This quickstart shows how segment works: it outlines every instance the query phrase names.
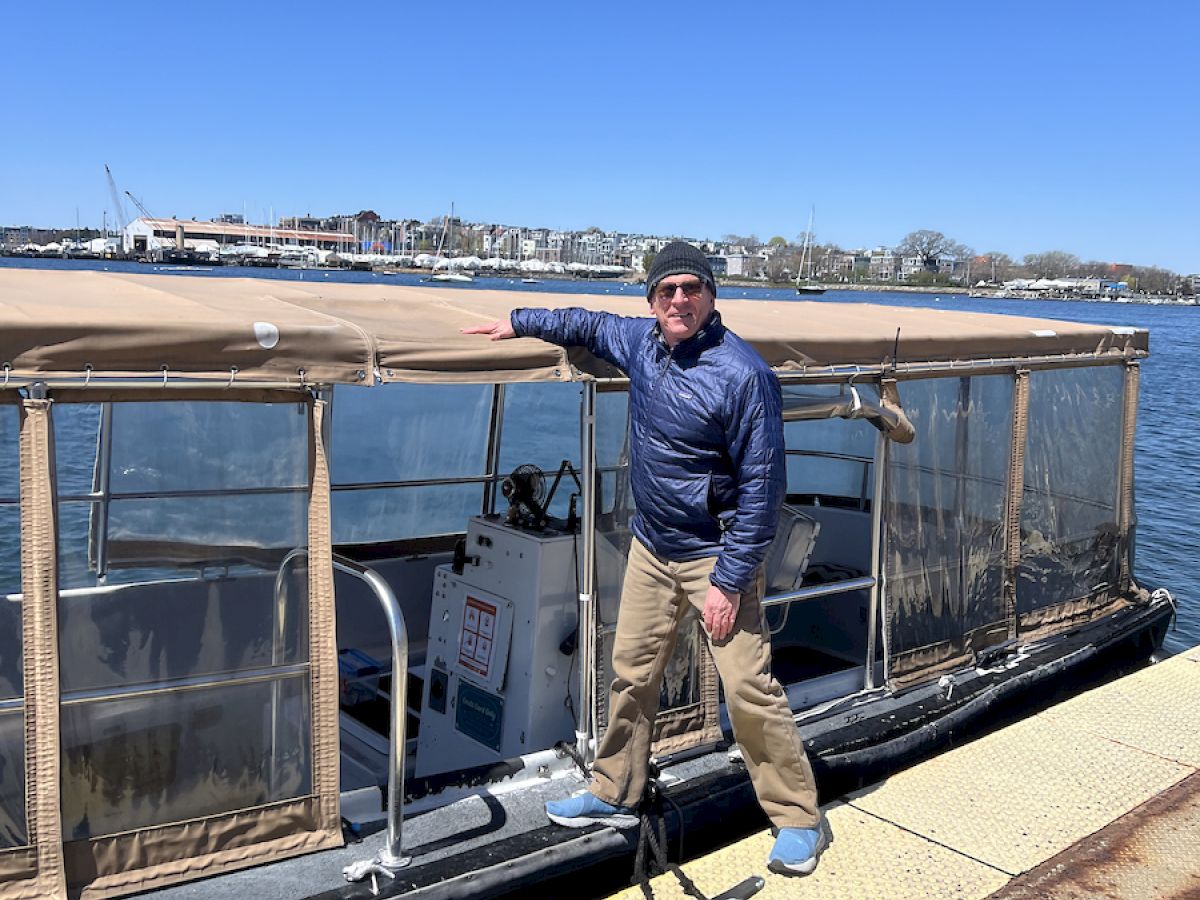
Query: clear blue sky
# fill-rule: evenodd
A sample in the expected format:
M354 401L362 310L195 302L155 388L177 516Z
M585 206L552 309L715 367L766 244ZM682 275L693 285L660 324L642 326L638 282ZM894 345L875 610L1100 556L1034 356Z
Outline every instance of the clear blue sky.
M410 3L7 3L0 20L0 53L4 72L0 223L48 226L97 225L110 204L103 165L155 215L206 218L225 212L326 215L372 208L385 217L434 217L450 208L469 221L716 237L729 233L795 237L815 205L817 239L852 247L896 244L909 230L934 229L981 252L1028 253L1059 249L1081 257L1200 272L1200 76L1196 53L1200 6L1191 2L885 3L487 3Z

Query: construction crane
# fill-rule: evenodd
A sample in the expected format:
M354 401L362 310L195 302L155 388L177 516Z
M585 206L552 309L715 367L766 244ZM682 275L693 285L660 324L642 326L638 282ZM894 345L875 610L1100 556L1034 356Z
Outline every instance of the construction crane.
M121 227L123 236L129 224L128 214L125 209L110 169L106 163L105 168L111 195ZM130 191L126 190L124 194L135 206L143 218L150 220L155 218L145 207ZM177 232L176 239L178 247L182 248L183 244L181 227L177 226Z
M105 170L111 199L114 206L114 215L121 233L123 234L128 224L128 217L126 213L118 190L113 176L109 167L105 164Z
M129 197L144 218L148 219L152 219L154 218L139 200L130 192L127 189L124 194Z

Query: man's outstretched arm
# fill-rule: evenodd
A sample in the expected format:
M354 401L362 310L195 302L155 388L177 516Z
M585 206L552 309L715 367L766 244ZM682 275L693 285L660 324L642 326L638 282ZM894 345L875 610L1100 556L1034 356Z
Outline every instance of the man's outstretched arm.
M492 341L516 337L536 337L564 347L580 346L622 369L626 367L629 328L636 328L641 320L576 308L547 309L541 308L521 308L513 311L508 320L499 320L486 325L474 326L461 329L463 334L486 334Z

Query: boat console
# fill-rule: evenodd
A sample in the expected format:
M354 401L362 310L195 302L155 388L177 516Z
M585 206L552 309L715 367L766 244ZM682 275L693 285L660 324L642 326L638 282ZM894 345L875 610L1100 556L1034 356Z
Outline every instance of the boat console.
M477 516L470 520L465 539L466 552L456 562L438 566L434 575L422 713L414 773L420 776L496 762L571 739L573 726L568 673L574 649L578 599L576 531L551 525L535 530L508 524L497 516Z

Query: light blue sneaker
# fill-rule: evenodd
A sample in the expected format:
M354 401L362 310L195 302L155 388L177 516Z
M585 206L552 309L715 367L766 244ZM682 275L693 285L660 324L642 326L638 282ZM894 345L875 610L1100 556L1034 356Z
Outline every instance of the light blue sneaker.
M551 821L563 826L574 828L581 828L594 824L601 824L620 829L626 829L636 826L639 820L632 810L611 805L595 796L588 790L569 798L546 803L546 814Z
M815 829L793 828L781 828L768 858L768 869L775 873L785 875L806 875L812 873L816 868L820 854L825 850L829 842L823 822Z

